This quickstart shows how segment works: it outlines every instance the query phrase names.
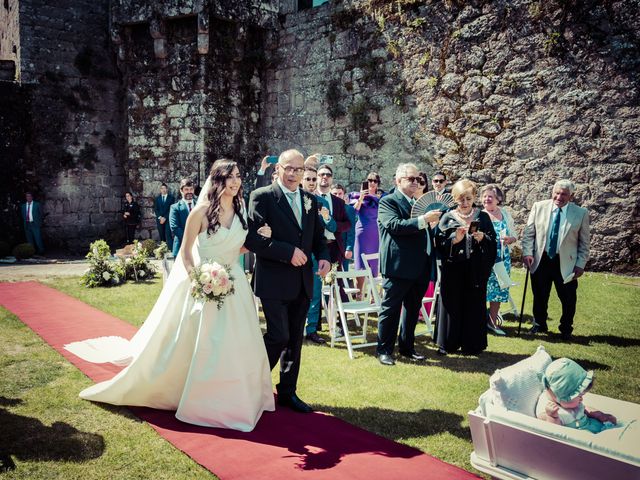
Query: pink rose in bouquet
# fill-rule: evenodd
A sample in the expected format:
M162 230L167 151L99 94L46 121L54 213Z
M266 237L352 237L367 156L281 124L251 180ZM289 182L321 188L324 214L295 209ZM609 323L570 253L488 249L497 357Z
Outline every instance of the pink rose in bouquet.
M193 269L190 275L191 279L191 294L194 299L206 302L211 301L216 302L218 308L221 308L226 297L234 293L234 286L233 282L234 278L230 274L230 266L223 266L216 262L204 261Z

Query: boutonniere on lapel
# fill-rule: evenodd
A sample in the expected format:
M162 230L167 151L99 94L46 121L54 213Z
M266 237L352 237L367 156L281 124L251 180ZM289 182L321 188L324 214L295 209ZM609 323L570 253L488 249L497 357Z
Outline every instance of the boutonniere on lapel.
M303 204L304 202L305 213L306 211L307 215L312 208L312 201L309 197L305 196L304 199Z

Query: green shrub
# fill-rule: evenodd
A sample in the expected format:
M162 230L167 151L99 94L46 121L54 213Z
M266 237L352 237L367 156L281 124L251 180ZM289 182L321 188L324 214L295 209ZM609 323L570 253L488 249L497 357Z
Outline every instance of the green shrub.
M82 281L84 285L90 288L101 286L110 286L117 285L125 281L125 274L124 270L120 264L112 259L111 254L111 250L106 241L101 239L92 243L86 256L89 262L89 267L82 276Z
M22 243L15 246L12 253L16 258L20 259L24 259L32 257L36 252L35 248L29 243Z
M166 242L162 241L164 242L160 242L159 246L153 251L153 253L156 259L161 260L163 259L165 254L169 252L168 246L167 246Z
M144 250L147 256L152 256L154 253L154 251L157 247L158 246L154 239L147 239L143 241L142 240L141 245L142 249Z
M122 270L127 280L128 279L137 282L145 281L154 278L156 271L155 267L150 261L143 244L135 240L134 245L133 254L128 257L122 257L120 264Z
M5 257L10 255L11 251L10 245L6 242L0 240L0 258Z

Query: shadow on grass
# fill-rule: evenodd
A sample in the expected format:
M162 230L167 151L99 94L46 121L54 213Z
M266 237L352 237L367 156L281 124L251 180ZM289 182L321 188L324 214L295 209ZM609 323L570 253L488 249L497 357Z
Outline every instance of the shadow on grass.
M640 338L632 338L609 335L579 335L573 334L570 341L562 339L559 333L551 332L544 334L540 334L532 335L528 333L530 326L523 323L519 337L518 334L518 326L514 326L504 325L501 327L509 337L519 338L526 341L543 341L551 343L574 344L585 346L597 343L607 344L611 346L620 347L631 347L640 346Z
M466 355L459 352L443 356L437 354L431 338L427 336L416 337L416 344L418 352L426 355L426 361L414 361L395 354L396 363L413 365L417 367L438 367L456 372L493 374L498 369L505 368L528 357L536 351L532 348L531 353L516 354L501 352L485 351L477 355ZM571 357L585 369L601 370L605 371L611 369L610 365L605 364L586 359ZM543 341L550 343L554 341L553 337L526 335L522 334L522 338L529 340L535 340L539 343ZM356 350L362 355L375 357L376 353L374 346ZM338 343L334 348L347 351L346 344ZM555 341L565 343L558 335ZM517 338L514 331L513 336Z
M417 411L400 411L375 407L365 407L361 408L341 407L322 405L314 405L318 410L329 413L351 424L358 425L372 432L393 440L425 437L445 433L449 433L461 439L471 441L470 428L461 425L464 419L461 415L440 410L424 409Z
M4 408L0 408L0 423L2 430L0 437L0 471L14 469L15 466L10 456L26 461L62 461L81 462L99 457L103 454L105 447L103 437L93 433L83 432L64 422L55 422L50 426L43 424L39 419L16 414ZM0 407L15 406L21 404L23 400L0 397Z

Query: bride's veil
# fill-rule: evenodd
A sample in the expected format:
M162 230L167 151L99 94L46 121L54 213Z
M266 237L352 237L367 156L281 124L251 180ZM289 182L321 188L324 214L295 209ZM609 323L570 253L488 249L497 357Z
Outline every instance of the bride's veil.
M104 363L109 362L118 365L128 365L135 359L148 343L160 326L167 322L177 321L190 303L186 301L189 293L190 283L189 277L180 254L178 254L156 302L144 323L135 335L129 340L118 337L103 337L76 342L65 345L65 349L85 360L95 363ZM196 207L208 200L208 193L211 188L211 177L208 178L197 200ZM198 245L198 238L194 243L192 253L194 262L199 264Z

